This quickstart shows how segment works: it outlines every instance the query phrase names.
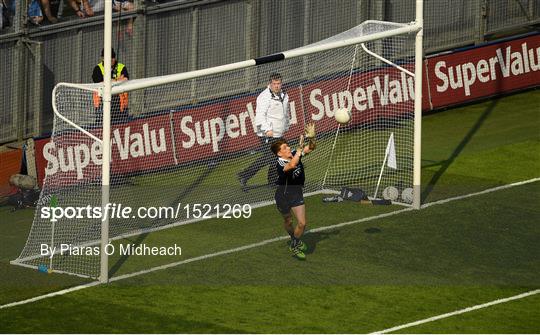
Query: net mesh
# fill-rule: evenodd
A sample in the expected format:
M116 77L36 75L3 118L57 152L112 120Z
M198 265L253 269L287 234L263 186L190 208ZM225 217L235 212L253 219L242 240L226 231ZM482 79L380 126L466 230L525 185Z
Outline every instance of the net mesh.
M368 195L373 195L381 175L378 198L388 186L397 187L399 194L396 200L407 204L411 199L401 199L401 192L412 187L413 153L414 79L408 74L367 53L369 50L410 71L414 70L414 34L400 35L257 66L128 92L128 108L120 103L125 97L113 96L112 107L110 202L135 209L129 219L111 218L109 232L111 240L194 221L179 204L240 204L263 205L274 200L274 187L268 184L269 165L275 165L275 157L268 163L269 146L256 135L255 116L257 96L266 89L271 73L280 73L283 79L283 88L289 97L290 127L284 136L293 148L307 123L314 122L317 129L317 149L303 159L306 172L305 194L338 191L345 186L362 188ZM17 262L32 266L44 265L54 270L94 277L99 276L99 258L94 251L99 244L101 223L99 218L60 218L53 223L50 218L42 218L42 209L46 207L101 207L101 144L60 118L55 118L53 136L44 151L48 163L44 185L28 241ZM89 85L85 89L58 85L55 97L58 112L101 139L102 111L99 99L92 90L99 86ZM398 24L368 21L350 30L317 43L319 44L395 29L404 26ZM174 217L140 218L137 208L169 207L174 209ZM386 150L392 133L394 139L397 169L384 165ZM347 108L353 115L349 123L340 126L333 117L337 108ZM43 244L57 248L53 257L41 255ZM61 244L87 247L59 253ZM207 214L215 214L216 208L212 207Z

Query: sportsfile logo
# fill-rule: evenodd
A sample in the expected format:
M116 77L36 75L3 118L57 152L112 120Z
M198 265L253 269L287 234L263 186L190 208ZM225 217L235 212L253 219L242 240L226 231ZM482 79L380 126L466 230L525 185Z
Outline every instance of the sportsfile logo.
M107 218L112 219L125 219L129 220L136 219L178 219L182 218L189 219L204 219L217 218L230 219L247 218L251 217L252 209L250 204L237 204L179 203L175 206L144 206L136 208L118 203L107 203L104 207L87 205L85 206L58 206L58 199L53 195L50 199L49 206L42 206L40 209L40 218L52 222L56 222L63 219L73 220L74 219L98 219L104 222Z
M434 71L436 76L439 80L436 86L437 92L444 92L450 89L454 90L463 89L466 97L471 95L471 89L477 81L484 83L499 80L498 73L504 78L512 76L518 76L540 70L540 47L536 48L529 48L526 42L521 44L520 50L516 50L509 46L504 49L500 48L496 49L494 57L480 59L477 63L469 62L463 63L456 66L447 66L446 61L440 61L436 63Z

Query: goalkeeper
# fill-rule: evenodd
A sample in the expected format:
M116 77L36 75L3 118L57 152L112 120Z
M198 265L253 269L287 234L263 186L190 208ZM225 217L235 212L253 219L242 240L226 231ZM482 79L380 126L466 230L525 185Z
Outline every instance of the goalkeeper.
M271 145L271 150L278 158L276 164L278 179L276 183L278 186L275 193L275 199L277 208L284 218L284 228L291 237L291 241L289 249L297 259L304 260L306 257L304 253L308 248L301 240L306 224L305 211L305 207L303 195L303 188L305 180L305 175L302 157L308 154L315 149L316 145L315 140L315 128L313 123L306 126L305 136L306 142L304 144L304 135L300 136L298 148L292 152L287 141L282 139L278 140ZM291 211L296 218L297 224L293 229Z

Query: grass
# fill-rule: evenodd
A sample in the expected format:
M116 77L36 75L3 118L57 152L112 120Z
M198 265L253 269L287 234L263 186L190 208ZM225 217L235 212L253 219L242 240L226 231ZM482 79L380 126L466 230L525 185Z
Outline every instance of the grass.
M243 332L319 333L375 331L517 294L540 287L538 255L540 182L513 188L327 231L307 234L305 239L310 248L307 262L298 262L290 257L284 240L253 249L200 261L41 301L0 311L0 332ZM540 170L540 91L531 91L423 117L423 181L425 202L473 192L496 186L537 177ZM150 245L182 245L183 255L177 258L134 257L110 260L117 275L284 235L275 208L269 206L255 210L250 220L212 220L149 234L143 240ZM47 275L9 265L8 261L16 257L25 240L33 213L28 210L13 212L0 207L0 215L6 219L0 226L2 253L0 257L0 305L84 282L77 278L57 274ZM538 333L540 329L540 298L533 296L519 300L404 330L408 332L461 333ZM308 220L311 229L401 209L394 206L363 206L353 203L321 204L321 195L307 198Z
M306 262L298 262L290 258L284 244L277 242L252 251L229 255L145 275L105 286L93 288L3 311L5 331L33 331L150 332L363 332L374 331L523 292L540 285L537 257L540 251L537 241L539 229L531 217L538 217L539 212L534 203L526 201L530 195L539 196L540 182L481 196L472 201L468 199L371 222L366 225L354 225L327 233L307 234L306 241L312 250ZM517 318L511 327L505 322L499 326L518 332L535 332L538 320ZM469 213L443 225L434 224L439 217L456 213ZM518 208L504 206L509 196L529 205ZM283 315L288 311L301 311L299 317L290 322L283 322ZM460 329L458 322L447 328L452 333ZM535 298L531 297L528 307L535 308ZM471 332L485 332L483 328L470 328ZM428 328L427 332L440 332L439 328ZM491 323L490 331L498 328ZM466 218L475 217L473 223Z

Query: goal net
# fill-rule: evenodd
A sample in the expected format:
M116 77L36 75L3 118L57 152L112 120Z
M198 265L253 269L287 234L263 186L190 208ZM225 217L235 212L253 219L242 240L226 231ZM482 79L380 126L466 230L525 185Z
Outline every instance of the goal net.
M307 123L315 122L318 148L303 160L306 172L304 194L337 193L344 187L360 188L371 197L391 197L394 202L409 206L412 200L408 194L413 182L415 25L367 21L352 29L314 44L259 59L186 74L131 80L114 86L112 100L110 203L134 209L129 218L110 218L109 237L114 240L200 220L184 209L185 204L211 204L207 214L212 215L224 204L245 204L260 206L272 204L275 189L268 182L268 163L264 160L270 147L260 142L255 124L256 98L267 87L271 73L279 73L283 79L283 89L289 97L290 127L284 135L293 148ZM23 250L15 264L96 278L100 272L100 257L94 252L100 245L101 221L79 208L101 208L102 114L98 84L78 85L58 84L53 97L56 115L51 140L43 150L48 162L45 179L30 234ZM142 217L136 209L169 207L174 209L174 217ZM340 125L333 119L337 108L347 108L353 116L348 123ZM53 219L42 214L53 212L55 208L64 208L64 216ZM248 167L255 172L250 178L239 178Z

